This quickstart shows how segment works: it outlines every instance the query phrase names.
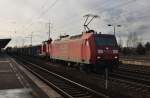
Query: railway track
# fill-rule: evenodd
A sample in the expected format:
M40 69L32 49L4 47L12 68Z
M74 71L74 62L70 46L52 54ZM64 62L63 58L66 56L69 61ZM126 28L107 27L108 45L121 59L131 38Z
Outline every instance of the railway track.
M146 85L150 85L150 76L144 75L134 72L121 70L119 70L113 73L110 74L113 76L114 76L122 78L127 80L127 79L134 82L141 83Z
M140 56L122 56L119 58L129 60L134 60L145 61L149 61L150 59L150 57L148 56L138 57Z
M112 91L114 90L118 91L118 90L124 93L124 92L131 93L131 92L133 93L135 92L142 95L143 94L150 94L150 80L149 76L143 76L144 77L146 78L142 78L142 76L141 74L141 77L140 77L132 75L132 73L118 72L111 72L109 73L108 82L108 89L111 89ZM98 79L96 80L98 80L102 81L105 77L101 75L97 75L94 77ZM142 97L142 98L146 98L145 97ZM103 82L104 81L106 80L103 80ZM146 97L147 98L148 98L150 97ZM147 81L146 79L147 77Z
M119 70L117 70L118 72L113 73L116 75L111 75L111 73L109 73L108 85L108 89L106 89L110 92L114 91L117 92L123 92L119 94L121 94L121 97L124 98L133 98L131 97L133 93L137 94L142 95L148 94L148 97L140 97L143 98L149 98L150 93L149 80L143 79L143 77L148 78L148 75L146 75L142 74L139 79L138 75L139 76L140 75L135 74L132 70L128 70L128 68L121 68L120 71L121 71L119 74ZM99 81L101 83L96 83L98 88L101 87L99 88L105 89L104 83L105 79L104 81L104 76L102 75L95 75L97 74L93 75L92 74L92 78L90 78L96 82L92 82L94 83ZM34 63L33 61L34 64L32 65L36 64L36 66L41 66L43 68L47 69L46 65L44 65L44 62L39 64L38 63L39 62ZM90 98L100 98L102 97L97 97L93 96L93 93L89 93L91 94L86 94L90 96L86 96L86 97ZM68 78L67 75L66 77L67 73L66 71L65 73L66 75L65 75L63 74L64 77ZM112 98L120 98L120 97L116 97L117 94L114 95L116 96ZM142 72L144 73L143 71L137 70L142 73ZM96 89L96 91L100 92L102 91L100 91ZM108 93L107 95L111 96L114 94L109 95ZM122 97L123 96L130 96L128 97ZM85 85L85 86L89 87L89 85ZM94 84L93 87L94 85L94 89L96 88ZM84 97L80 97L82 98L85 98L85 95ZM73 79L73 81L76 81L76 80ZM79 84L80 82L77 81ZM31 62L30 59L29 62ZM31 65L33 64L28 64ZM39 65L41 64L42 64L43 65ZM137 71L136 69L135 72ZM47 72L45 75L46 76ZM79 91L81 90L76 90ZM35 69L34 67L33 69ZM133 76L132 74L133 72ZM137 78L138 76L138 80ZM86 82L88 82L87 80ZM84 85L83 83L80 84L83 84ZM107 97L109 96L105 96ZM58 70L58 67L57 68Z
M136 65L143 66L147 67L145 66L150 67L150 64L149 59L150 61L149 57L145 58L147 57L144 58L132 57L121 57L120 60L121 61L125 64L129 64Z
M121 69L116 70L110 74L111 77L125 80L127 81L131 81L132 84L137 85L140 89L140 87L143 88L144 91L144 89L148 92L150 92L150 73L145 73L139 70L130 70L132 69L129 70L125 68L126 69L121 68Z
M119 69L124 70L132 71L141 73L142 74L149 74L150 76L150 67L148 66L141 65L141 66L134 64L123 64L119 66Z
M148 79L150 83L150 68L140 67L139 66L135 67L135 64L133 68L132 67L130 68L129 66L129 68L125 65L121 67L119 67L119 69L115 72L122 74L129 75L127 76L137 77L137 78L142 80L145 81L143 80L148 81ZM129 65L132 66L134 65Z
M51 86L66 98L110 98L110 97L101 93L84 86L68 79L64 77L50 71L37 65L20 58L18 59L20 60L24 63L23 66L30 71L35 75L41 79L49 85Z

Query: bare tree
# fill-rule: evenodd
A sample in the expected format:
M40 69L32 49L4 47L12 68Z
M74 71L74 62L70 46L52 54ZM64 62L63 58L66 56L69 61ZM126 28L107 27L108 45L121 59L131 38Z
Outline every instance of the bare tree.
M150 51L150 42L147 42L145 45L146 50L149 51Z
M118 39L119 37L118 42L118 44L120 48L123 47L123 41L121 36L119 34Z
M138 43L137 48L136 46L136 50L137 54L141 55L145 55L146 51L144 45L143 47L142 43Z
M138 44L141 43L142 39L139 38L136 32L133 32L129 33L127 40L127 47L137 47Z

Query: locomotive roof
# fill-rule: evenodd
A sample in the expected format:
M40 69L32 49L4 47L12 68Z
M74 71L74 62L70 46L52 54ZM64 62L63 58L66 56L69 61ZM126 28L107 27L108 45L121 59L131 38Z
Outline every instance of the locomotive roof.
M114 36L116 35L110 34L94 34L96 35L107 36Z
M78 35L70 36L62 37L58 39L54 40L57 41L63 40L74 39L80 38L84 35L82 34L80 34Z
M82 33L82 34L71 36L68 35L63 37L59 39L54 40L57 41L65 40L74 39L79 39L83 37L86 38L90 36L91 35L99 36L110 37L114 37L114 35L112 34L104 34L98 33L100 34L94 33Z
M79 34L79 35L70 36L70 39L79 38L81 38L83 34Z

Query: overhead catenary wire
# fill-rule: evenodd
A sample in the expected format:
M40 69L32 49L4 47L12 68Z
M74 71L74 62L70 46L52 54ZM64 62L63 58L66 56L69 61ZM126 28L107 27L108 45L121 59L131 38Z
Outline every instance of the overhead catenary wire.
M112 10L119 7L125 6L132 3L133 1L137 1L135 0L128 0L128 1L121 3L117 4L117 5L107 9L103 9L99 11L101 12L110 11L114 11ZM48 9L46 10L40 14L38 18L41 18L43 15L44 14L50 9ZM48 8L52 8L58 1L59 0L57 0ZM29 24L28 26L24 31L28 29L29 29L29 28L33 23ZM99 8L96 8L96 10L99 10ZM71 28L73 25L70 25ZM63 30L64 28L60 29ZM75 21L70 21L73 22ZM65 27L66 29L66 26L64 26ZM67 27L67 28L68 28L69 27Z
M105 9L99 11L105 12L103 11L108 11L114 9L115 7L124 6L127 4L131 3L132 2L137 0L129 0L125 2L117 5L117 6L109 8L110 9ZM49 9L50 9L59 1L57 0L51 4L48 8L48 9L47 9L40 14L38 18L39 19L46 13L50 10ZM33 22L30 22L25 28L23 31L25 31L29 29L33 24ZM44 8L44 4L43 6L40 8ZM99 10L99 8L96 8L96 10ZM104 1L104 3L105 3L105 2Z
M37 18L40 19L43 15L49 11L49 9L51 9L54 5L55 7L55 5L58 1L59 0L54 0L56 1L51 4L50 5L47 9L41 12ZM28 30L31 25L32 27L34 19L35 18L31 19L29 24L27 24L22 27L23 29L22 33L23 32L24 32ZM40 8L40 9L44 9L49 0L48 0L46 1L45 1L41 7ZM32 17L34 17L33 15ZM16 30L15 31L16 33Z
M39 15L36 19L39 19L44 15L51 9L56 5L59 0L55 0L48 8L39 14ZM34 19L32 19L30 23L25 26L24 25L25 29L23 29L23 32L27 31L29 28L29 27L33 25L33 21ZM43 8L45 6L43 5L41 8Z
M119 8L124 6L128 6L128 5L133 3L138 0L128 0L122 3L119 3L116 5L106 9L101 9L98 7L90 10L96 10L97 12L97 10L102 13L103 12L108 12L109 11L110 12L114 10L115 8ZM60 26L61 30L62 30L66 29L66 25L62 26ZM69 21L69 24L72 24L75 20L75 18L73 22L73 18L70 23ZM74 25L69 25L69 27L72 27ZM68 27L67 26L67 28L68 28Z
M67 24L69 24L75 21L76 20L78 19L73 19L75 20L71 19L70 18L69 23L67 20ZM57 28L63 28L67 26L65 26L64 25ZM108 3L105 1L100 4L103 4ZM69 25L69 28L73 26L74 25ZM68 26L66 27L68 28ZM64 20L65 20L65 19L64 18Z
M112 11L114 10L112 9L119 8L124 6L128 6L130 4L135 2L136 1L138 0L128 0L122 3L119 3L114 6L104 9L101 9L98 7L92 10L98 10L99 12Z
M44 9L45 5L47 4L49 0L46 0L40 8L40 9ZM30 22L33 20L31 17ZM23 25L25 26L22 26L23 29L26 25ZM34 17L33 15L32 17ZM30 24L30 23L29 22L29 24Z

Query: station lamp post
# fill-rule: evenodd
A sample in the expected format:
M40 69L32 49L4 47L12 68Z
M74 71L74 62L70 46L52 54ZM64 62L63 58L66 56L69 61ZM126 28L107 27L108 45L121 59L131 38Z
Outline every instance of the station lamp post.
M116 35L116 27L121 27L121 25L116 25L108 24L108 26L112 26L114 29L114 35Z

